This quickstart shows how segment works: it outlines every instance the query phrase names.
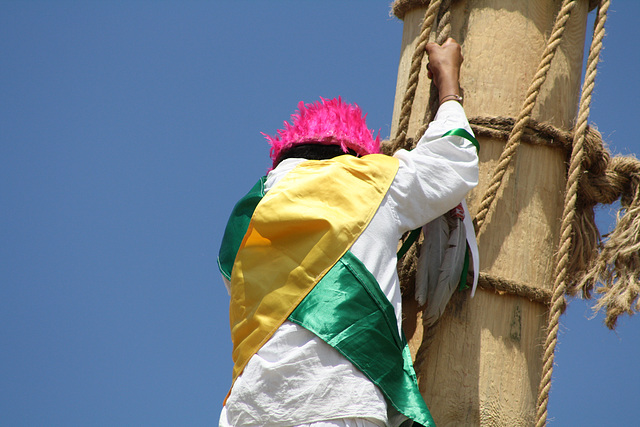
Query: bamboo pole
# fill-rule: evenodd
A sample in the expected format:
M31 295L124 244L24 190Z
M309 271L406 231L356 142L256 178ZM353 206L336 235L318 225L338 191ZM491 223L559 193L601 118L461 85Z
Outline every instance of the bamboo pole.
M533 425L535 417L535 408L542 367L541 358L548 312L546 305L520 297L479 289L474 300L466 292L455 295L441 320L431 329L423 331L420 311L409 298L404 304L405 326L419 379L420 388L438 426L485 425ZM453 2L451 14L451 36L461 43L465 59L461 73L461 85L464 89L465 107L468 116L517 117L536 71L561 3L553 0L467 0ZM485 274L550 291L554 280L554 256L558 243L566 177L566 152L551 147L522 144L502 182L495 205L478 237L481 255L480 270ZM572 11L561 43L538 95L531 118L568 130L575 120L578 100L587 17L589 5L587 0L577 3ZM393 122L397 125L411 58L427 6L421 6L405 13ZM468 197L471 213L475 214L504 146L504 141L480 137L480 184ZM413 136L421 126L428 100L430 82L423 66L409 124L408 136Z

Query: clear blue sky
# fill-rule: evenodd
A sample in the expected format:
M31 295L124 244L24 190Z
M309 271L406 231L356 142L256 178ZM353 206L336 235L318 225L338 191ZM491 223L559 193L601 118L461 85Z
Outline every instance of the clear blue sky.
M0 4L0 426L202 426L215 424L230 380L231 363L226 294L215 261L225 221L236 199L268 168L268 147L260 132L273 133L293 111L298 101L339 96L367 110L369 126L389 135L402 28L402 22L388 16L388 0L332 1L4 1ZM617 333L605 329L601 315L592 320L589 304L575 299L563 317L550 403L551 425L636 425L640 378L635 362L640 351L640 318L622 317ZM638 55L640 2L613 1L591 117L615 153L640 153L635 126L639 117ZM609 227L613 219L601 214L602 227Z

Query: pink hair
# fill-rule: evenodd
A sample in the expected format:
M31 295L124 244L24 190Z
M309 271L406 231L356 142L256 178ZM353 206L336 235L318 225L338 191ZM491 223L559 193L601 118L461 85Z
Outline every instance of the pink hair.
M373 131L368 129L366 125L366 114L362 116L362 111L358 105L344 103L339 96L337 99L327 100L321 97L322 103L305 104L301 101L298 105L298 113L291 116L292 124L284 121L284 129L277 130L277 135L273 137L262 133L271 144L270 156L275 166L281 154L288 149L296 145L307 143L315 143L329 145L340 145L343 151L347 152L350 148L359 155L380 153L380 136L373 138Z

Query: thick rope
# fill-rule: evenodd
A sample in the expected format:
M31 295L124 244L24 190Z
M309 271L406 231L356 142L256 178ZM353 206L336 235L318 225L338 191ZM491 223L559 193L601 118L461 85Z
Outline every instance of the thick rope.
M479 273L478 287L488 290L491 290L499 294L507 294L526 298L533 302L549 305L553 295L547 290L516 282L502 277L486 274L488 273Z
M425 15L415 49L411 60L411 64L406 88L401 107L399 123L395 139L393 145L393 152L401 148L405 148L410 117L422 65L422 61L425 54L425 48L427 43L442 0L432 0L430 3Z
M451 36L451 8L452 0L443 0L440 6L438 17L438 25L436 31L436 37L435 42L441 45ZM439 107L439 93L436 87L432 80L430 86L429 101L422 124L413 141L417 141L426 131L430 122L434 119Z
M436 29L436 38L435 42L440 45L444 43L450 36L451 32L451 8L452 0L443 0L439 9L438 20L438 25Z
M489 185L485 192L478 209L475 219L478 230L482 230L490 209L493 205L507 169L515 155L524 129L531 118L531 114L536 102L540 89L546 78L553 58L559 45L572 9L576 6L577 0L564 0L558 14L549 39L536 73L526 95L524 104L505 147L500 157Z
M569 258L572 241L572 226L575 218L579 184L582 171L584 152L584 143L591 101L604 34L604 27L609 0L602 0L599 7L594 30L581 97L573 147L566 189L558 259L555 271L555 280L550 308L549 321L543 355L543 369L538 394L536 420L536 427L546 426L548 400L552 374L555 348L557 343L560 316L565 304L565 295L567 288L567 275L570 262Z
M616 327L617 318L624 313L631 315L640 310L640 240L640 162L637 158L617 156L612 159L605 175L600 180L603 184L602 195L611 199L616 197L618 190L620 195L620 208L615 229L610 233L606 242L602 247L598 257L584 276L576 291L582 291L583 297L590 298L594 286L599 285L596 291L600 295L594 310L606 309L605 323L611 330ZM600 187L593 194L599 195ZM593 182L596 186L601 187L599 182Z
M439 24L437 28L436 42L441 43L448 38L451 30L450 21L450 10L451 0L432 0L427 9L412 59L409 78L406 91L404 95L396 137L389 146L385 147L385 151L392 153L402 148L407 149L412 149L419 138L426 130L429 120L424 120L417 138L407 138L408 128L419 77L422 66L422 61L426 53L425 49L437 14L439 19ZM410 252L399 264L399 274L403 282L414 283L417 258L416 245L412 245ZM430 99L438 99L437 89L431 82ZM428 108L425 117L430 114ZM435 116L436 107L433 111Z
M537 121L532 118L527 125L521 138L521 142L533 145L544 145L553 148L558 148L567 151L567 154L571 152L573 141L573 133L559 128L551 124ZM515 119L511 117L489 117L478 116L467 118L476 137L487 137L499 140L508 140L514 125ZM595 138L594 145L602 146L602 140L599 134L590 127L587 131L594 133L593 138Z
M410 11L416 8L428 6L431 0L395 0L392 5L391 14L394 15L400 19L404 19L404 16Z

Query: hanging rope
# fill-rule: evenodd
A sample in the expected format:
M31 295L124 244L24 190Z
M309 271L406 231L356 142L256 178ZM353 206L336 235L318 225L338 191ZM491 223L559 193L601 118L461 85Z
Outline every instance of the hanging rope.
M451 31L451 6L452 0L443 0L440 6L438 17L438 25L437 25L435 42L441 45L450 37ZM439 107L439 101L440 97L436 86L432 81L430 85L429 104L424 117L423 122L414 139L415 142L424 134L430 122L434 119Z
M576 0L564 0L558 14L538 68L525 97L525 101L509 138L502 152L489 184L481 200L475 219L478 230L482 230L489 211L493 205L505 174L513 158L520 143L520 139L527 124L531 118L531 114L536 102L541 86L545 81L553 58L559 45L572 9L576 6Z
M409 122L419 78L419 74L422 67L422 61L425 54L425 48L427 43L442 0L434 0L430 2L424 18L411 61L409 77L401 106L400 119L396 135L392 144L391 151L396 151L401 148L405 148L407 143L407 137Z
M609 4L609 0L604 0L600 3L596 20L580 102L578 117L575 129L575 136L566 187L563 216L560 237L560 242L555 273L555 279L549 315L549 321L543 355L543 367L537 402L536 427L546 426L548 400L560 318L565 302L565 295L567 288L567 277L569 262L570 249L572 242L573 223L575 218L576 206L580 177L583 171L584 143L591 101L604 34L604 25Z
M438 22L435 42L441 44L450 37L451 29L450 19L452 15L450 11L452 0L404 0L393 3L393 13L402 18L411 8L422 5L428 5L412 58L407 85L402 103L398 128L394 139L387 148L390 153L402 148L409 149L413 148L415 142L424 132L437 111L439 99L435 85L431 82L430 89L430 105L426 111L422 126L417 133L417 138L407 138L408 128L420 74L423 59L426 54L425 48L437 17Z
M394 14L398 8L405 8L401 16L417 4L428 5L415 48L412 57L407 86L403 99L399 123L395 139L389 142L384 142L382 146L384 153L391 154L400 149L413 149L418 138L407 138L409 122L423 60L426 53L425 48L428 42L436 17L438 18L436 42L443 43L449 36L451 31L450 18L450 12L451 0L435 0L429 1L415 0L405 1L394 3ZM421 239L412 246L399 264L398 273L401 283L414 283L417 266L417 258L422 243ZM430 99L432 106L435 99L435 105L425 111L423 123L417 135L421 136L425 132L431 117L438 109L438 98L437 89L432 82L430 88ZM402 291L407 291L406 287ZM406 240L407 236L402 239Z

